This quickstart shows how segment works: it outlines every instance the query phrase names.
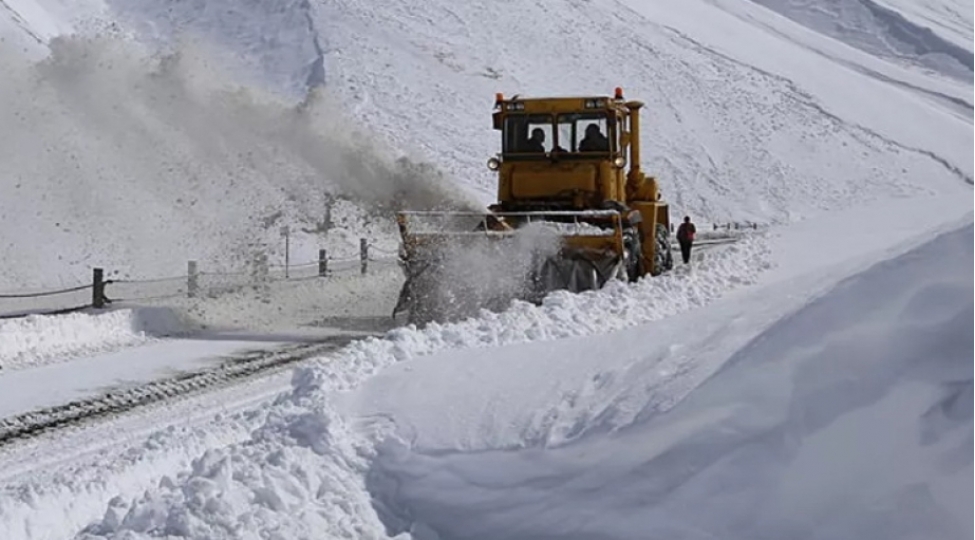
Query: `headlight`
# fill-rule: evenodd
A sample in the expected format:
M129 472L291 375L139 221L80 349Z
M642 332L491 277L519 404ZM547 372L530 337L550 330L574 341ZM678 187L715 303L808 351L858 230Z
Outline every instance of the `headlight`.
M617 157L613 160L614 167L615 166L618 168L622 168L626 165L626 161L624 157L621 156Z
M495 171L499 169L500 167L500 162L497 158L493 157L487 161L487 166L490 170Z

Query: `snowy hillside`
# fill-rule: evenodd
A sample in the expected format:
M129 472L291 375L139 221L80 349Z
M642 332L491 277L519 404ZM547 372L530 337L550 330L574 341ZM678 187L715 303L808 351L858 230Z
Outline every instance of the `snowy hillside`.
M877 2L896 11L920 27L932 29L934 33L958 45L971 49L972 45L973 18L975 15L968 0L881 0Z
M900 62L912 54L900 50L896 59L869 55L753 4L674 1L655 8L606 0L581 3L522 2L499 8L438 2L394 3L379 9L372 3L241 2L139 2L77 3L65 12L56 2L6 1L21 14L17 28L43 27L41 42L54 35L52 23L85 11L119 18L112 35L134 35L146 49L125 39L56 41L49 59L35 66L8 48L0 53L6 74L0 118L15 144L0 149L5 166L0 191L1 256L17 263L0 278L3 288L78 283L96 263L138 277L181 273L187 259L199 259L205 267L235 266L257 240L277 245L277 226L288 223L314 231L322 218L325 191L346 192L359 199L386 202L410 192L414 207L447 197L462 204L491 202L495 185L483 161L498 149L487 119L494 92L511 94L604 93L621 84L629 96L647 101L646 169L660 176L664 192L678 211L702 220L789 221L819 210L859 205L871 200L953 190L971 179L971 81L926 74ZM394 164L400 155L443 171L453 193L446 194L434 170ZM312 233L301 241L308 257L324 240ZM296 102L324 80L324 89L296 110ZM860 33L888 42L870 20ZM96 24L71 28L90 36Z
M910 19L924 12L922 8L931 6L918 2L922 10L909 10L907 17L897 11L876 3L872 0L842 0L831 2L808 2L800 0L752 0L810 28L824 33L838 40L882 58L893 59L961 79L970 79L973 67L972 42L968 37L960 42L953 42L957 33L951 30L967 28L967 36L972 34L971 14L966 21L960 10L954 12L949 5L944 5L940 15L932 21L930 15L916 24ZM948 35L942 37L928 26L933 24L937 30Z

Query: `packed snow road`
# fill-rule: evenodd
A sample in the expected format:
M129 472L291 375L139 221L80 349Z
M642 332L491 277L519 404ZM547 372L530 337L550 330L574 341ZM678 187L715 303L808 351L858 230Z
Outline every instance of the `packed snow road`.
M68 423L75 425L82 416L90 424L92 412L115 413L188 392L196 392L276 370L311 356L319 355L353 339L379 335L396 324L388 315L402 279L395 265L376 263L367 276L342 274L320 279L275 282L265 296L249 289L210 298L179 298L139 304L123 303L107 311L75 313L61 316L35 316L0 321L0 423L5 441Z
M309 344L276 347L270 350L260 350L223 359L217 366L196 371L183 372L171 377L158 379L132 387L115 388L104 393L48 407L32 408L25 412L0 418L0 446L13 441L31 437L48 430L89 422L110 415L115 415L134 408L199 391L210 390L250 377L269 374L312 357L320 356L348 344L355 337L347 335L342 335ZM42 387L57 384L57 379L50 379L43 370L32 370L0 379L0 394L7 396L24 396L18 403L23 407L31 407L37 398L57 399L41 391ZM72 387L76 387L78 381L72 381Z
M379 298L379 294L394 295L389 271L361 278L376 285L376 296L358 296L360 307L355 316L312 317L307 312L304 319L292 313L293 325L301 321L302 330L254 330L216 331L193 330L183 314L165 307L128 307L97 314L77 313L61 316L35 316L1 322L0 370L0 445L66 425L74 426L178 395L202 391L281 368L330 351L355 339L379 334L394 327L396 320L378 315L388 308L389 298ZM753 232L704 230L697 248L697 261L706 260L705 252L724 248ZM231 302L238 316L261 327L256 314L241 316L249 305L252 311L269 311L268 306L258 301L255 307L238 299ZM214 314L227 311L218 300L192 306L194 311L212 319ZM294 294L284 288L275 292L286 301ZM330 312L328 303L324 301L318 313ZM323 289L333 294L338 289L333 284ZM315 319L311 329L308 319ZM686 270L678 268L677 276Z

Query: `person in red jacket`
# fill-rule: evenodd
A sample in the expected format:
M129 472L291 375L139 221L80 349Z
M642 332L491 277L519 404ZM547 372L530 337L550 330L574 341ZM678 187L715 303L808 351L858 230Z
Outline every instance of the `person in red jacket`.
M678 228L676 236L679 244L684 264L689 264L690 260L691 252L696 231L696 227L691 221L690 216L685 216L683 222Z

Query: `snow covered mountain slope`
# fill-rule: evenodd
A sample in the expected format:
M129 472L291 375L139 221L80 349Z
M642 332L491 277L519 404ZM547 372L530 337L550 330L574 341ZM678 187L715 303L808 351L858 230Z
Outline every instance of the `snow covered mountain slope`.
M422 4L393 4L379 11L366 2L327 3L321 7L330 79L353 98L358 111L392 138L418 140L457 176L464 175L488 194L492 191L491 177L482 165L486 149L497 150L496 134L484 131L475 96L491 96L494 90L524 94L596 92L613 80L625 88L629 96L645 100L650 136L644 140L648 170L661 174L666 194L683 210L720 218L732 215L774 219L872 196L875 181L892 187L958 177L945 169L918 177L922 162L893 167L865 164L864 156L897 155L903 160L919 154L904 147L921 142L950 156L950 168L961 169L963 179L970 178L971 119L944 117L918 97L807 49L801 40L813 40L821 49L839 44L824 35L771 34L757 21L749 24L706 3L681 1L654 8L603 1L558 5L523 3L502 9ZM835 53L843 61L888 65L845 45ZM790 66L766 62L770 51L789 50L788 61L802 66L803 78L794 77ZM423 79L400 69L423 64ZM749 48L729 59L727 51L738 43ZM970 93L971 86L952 82L961 96ZM451 134L451 145L441 143L440 132ZM768 18L775 13L753 5ZM805 83L815 76L815 87Z
M241 77L251 85L261 86L266 82L293 98L302 99L308 90L325 82L325 69L321 39L312 15L312 4L306 0L215 0L180 2L134 2L126 0L105 0L122 21L130 21L140 40L165 48L184 39L203 39L212 41L222 48L232 52L250 76Z
M896 11L919 26L932 29L934 33L953 42L957 45L971 49L972 45L973 21L975 14L969 1L965 0L878 0L878 4L888 7Z
M882 58L892 58L939 72L947 76L962 79L971 79L973 64L971 36L971 16L967 22L969 39L962 43L953 43L950 38L942 37L928 27L917 24L899 13L876 3L872 0L838 0L812 3L801 0L752 0L808 27ZM965 19L958 13L956 22L964 28ZM945 26L937 25L938 30L943 30Z
M186 259L199 259L205 267L234 266L256 240L275 244L278 224L316 229L328 189L342 189L361 199L385 201L419 190L418 205L443 197L486 203L493 199L494 181L483 163L497 148L497 134L488 129L490 101L495 92L530 94L607 92L621 84L629 97L646 100L645 170L658 174L676 213L690 213L699 219L794 220L819 210L852 206L880 198L951 192L970 197L971 159L970 82L920 74L804 28L756 4L686 1L643 6L612 1L521 2L486 6L439 2L307 2L276 0L272 2L208 3L108 2L121 28L141 42L75 39L58 42L47 62L32 66L11 51L0 51L0 63L10 76L0 87L0 119L16 143L4 146L0 194L1 256L17 263L0 277L0 288L78 283L95 264L146 277L182 273ZM453 194L445 194L434 170L392 164L402 154L445 171ZM295 109L295 99L323 80L325 90ZM312 249L321 239L310 235L304 242Z
M342 117L322 98L310 97L301 109L254 89L244 90L229 82L210 58L188 47L175 56L154 57L124 40L71 38L52 42L52 53L40 63L29 64L16 57L0 57L0 69L11 76L0 83L0 123L10 137L0 149L0 162L4 163L0 188L0 257L18 264L4 270L0 288L49 286L86 279L90 266L102 266L125 277L162 277L182 274L187 260L198 259L206 270L240 270L257 243L266 242L279 247L279 226L291 225L304 253L292 252L298 261L310 262L321 245L326 209L335 195L353 196L359 204L387 205L397 198L419 204L458 200L445 186L437 187L439 176L407 161L398 162L378 144L366 147L355 140L355 131L333 129ZM337 229L345 225L357 243L359 236L392 235L392 223L370 224L368 213L354 205L337 204L330 215Z

